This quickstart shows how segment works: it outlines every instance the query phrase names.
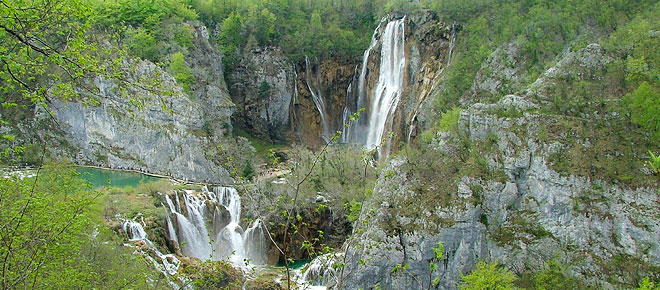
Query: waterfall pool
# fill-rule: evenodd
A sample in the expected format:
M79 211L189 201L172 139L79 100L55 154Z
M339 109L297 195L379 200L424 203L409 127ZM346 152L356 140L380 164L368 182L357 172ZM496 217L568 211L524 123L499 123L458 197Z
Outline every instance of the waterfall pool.
M303 267L307 264L311 262L313 260L297 260L290 264L290 268L295 270ZM274 266L279 267L285 268L285 264L282 262L280 262Z
M124 187L130 186L133 187L137 186L141 182L158 181L160 178L151 176L136 172L132 172L115 170L104 169L89 167L77 167L76 170L80 173L82 178L91 183L94 188L105 186Z

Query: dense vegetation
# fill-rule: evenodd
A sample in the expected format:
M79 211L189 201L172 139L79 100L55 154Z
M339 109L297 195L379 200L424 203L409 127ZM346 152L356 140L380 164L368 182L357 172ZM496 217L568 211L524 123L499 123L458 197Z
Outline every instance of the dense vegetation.
M38 289L52 288L63 289L91 288L112 289L128 287L145 289L150 287L149 279L157 283L164 283L142 259L133 254L133 250L121 246L123 240L104 223L103 210L105 206L103 193L92 190L91 186L83 180L71 165L63 164L49 164L38 171L35 177L21 179L18 175L7 178L0 178L0 228L0 257L2 257L2 279L0 285L3 289L25 288Z
M245 51L266 46L279 46L296 63L308 56L357 61L367 46L374 28L387 12L410 13L420 10L434 10L448 23L458 22L461 28L456 51L436 101L437 125L423 136L424 143L430 143L436 131L454 131L463 104L478 101L495 101L507 93L514 93L531 83L566 52L582 49L589 43L600 43L613 59L598 80L564 79L552 100L541 100L544 105L538 112L557 118L559 126L545 131L573 129L581 136L594 139L594 149L584 152L575 143L550 159L556 170L636 186L649 186L651 177L639 177L634 173L650 149L653 169L659 174L656 152L660 133L660 5L654 1L591 0L471 1L423 0L416 3L404 0L244 0L127 0L49 1L30 0L3 3L0 9L0 74L3 127L22 118L38 103L48 104L52 98L68 100L81 98L79 88L87 89L90 78L104 74L122 80L119 70L125 54L153 61L167 69L188 94L195 80L186 59L194 40L189 21L200 20L210 29L211 39L223 53L225 70L230 71ZM156 217L150 188L143 188L137 193L130 189L95 192L68 166L49 165L35 178L0 177L0 253L3 275L2 288L147 288L160 279L119 242L100 216L118 213L130 216L139 212ZM300 190L303 197L313 201L318 191L340 197L335 201L349 220L356 219L375 174L357 152L332 150L311 170L313 154L304 150L295 157L301 161L293 174L310 170L309 180ZM491 179L504 178L501 173L489 167L484 156L497 140L474 144L461 140L466 148L454 156L435 156L422 151L409 152L415 162L411 173L431 181L443 174L469 173ZM527 78L495 95L480 93L473 97L470 90L483 63L498 48L507 43L514 43L522 50L517 64ZM511 273L494 264L480 263L461 285L467 289L487 283L509 288L515 279ZM3 130L3 164L13 164L19 161L42 162L40 150L14 145L16 130ZM553 286L576 287L578 282L565 278L563 266L550 260L543 271L526 280L539 289L549 289ZM423 193L436 184L438 188L455 186L448 177L415 189ZM253 160L240 160L246 165L241 174L248 179L254 177ZM625 157L603 161L598 158L604 152L626 152ZM583 120L595 112L600 115L617 114L616 123L606 119ZM201 286L214 282L212 272L200 274ZM653 289L653 283L646 280L641 289ZM433 197L443 201L443 194L435 190ZM93 97L82 98L89 105L95 105ZM520 115L520 112L500 112L504 116ZM265 93L270 89L265 82L259 89ZM584 166L584 158L597 161Z

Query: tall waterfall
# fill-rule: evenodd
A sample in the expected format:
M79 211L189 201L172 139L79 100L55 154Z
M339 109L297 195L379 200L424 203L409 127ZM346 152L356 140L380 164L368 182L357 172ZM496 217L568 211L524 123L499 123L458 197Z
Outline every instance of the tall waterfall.
M364 144L366 148L373 149L380 145L383 136L389 123L391 123L393 115L396 110L402 94L406 61L405 56L405 18L389 21L379 38L380 24L374 33L369 47L364 53L360 75L358 81L358 89L357 110L366 107L367 111L361 117L357 126L352 126L345 132L348 136L346 141ZM373 49L377 47L378 43L381 44L379 73L378 80L371 94L367 89L368 64L370 55Z
M390 21L385 29L382 41L381 56L379 75L379 79L376 85L371 102L369 119L368 134L365 146L369 149L374 149L380 144L385 128L387 122L396 109L402 93L404 73L405 69L405 50L404 19Z
M229 260L239 265L243 264L246 258L253 264L264 264L264 256L268 248L269 244L264 234L263 223L259 220L254 221L250 227L244 231L240 225L241 201L236 189L229 187L217 187L211 192L204 186L201 192L186 190L176 193L174 203L168 194L165 198L169 210L167 220L170 239L178 244L184 255L198 258L204 260ZM183 200L183 205L178 201Z
M322 128L322 138L326 143L330 142L330 130L327 118L326 117L326 108L321 91L313 89L316 83L316 89L321 87L319 71L317 68L315 75L313 72L310 63L309 58L305 56L306 69L305 76L305 81L307 85L308 89L312 95L313 101L320 115Z

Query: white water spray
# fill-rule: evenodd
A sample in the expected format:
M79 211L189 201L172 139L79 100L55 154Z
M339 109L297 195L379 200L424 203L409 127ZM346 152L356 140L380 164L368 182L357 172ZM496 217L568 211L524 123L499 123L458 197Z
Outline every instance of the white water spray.
M314 89L314 82L317 88L320 88L320 77L318 68L317 73L313 74L310 63L309 58L305 55L306 70L305 77L305 81L307 85L308 89L312 95L313 101L320 115L322 128L322 138L326 143L330 142L329 124L326 118L326 108L321 91Z
M265 254L269 245L264 235L263 225L260 220L255 221L245 232L240 225L241 207L240 198L235 188L227 187L216 187L211 193L205 186L200 193L188 190L177 193L176 200L182 195L184 205L174 204L169 196L165 197L172 218L168 217L168 229L173 228L169 233L172 241L179 241L182 253L187 256L195 257L204 260L229 260L238 265L243 265L247 259L253 264L263 264ZM178 209L186 209L179 212ZM176 222L176 227L172 224Z
M147 234L143 227L144 222L141 215L140 217L141 222L136 221L137 217L132 220L126 220L122 222L122 228L129 238L129 242L142 242L148 246L147 250L136 246L128 244L124 244L124 246L133 248L137 251L140 252L151 261L155 268L164 275L169 285L174 289L180 289L181 287L172 281L170 280L170 276L176 275L181 264L181 262L173 254L162 254L148 238Z
M379 75L379 79L374 92L370 108L369 124L367 140L365 146L369 149L375 149L380 143L385 130L386 124L391 118L398 105L402 93L405 67L405 35L404 35L405 18L389 22L385 29L382 41L381 58Z

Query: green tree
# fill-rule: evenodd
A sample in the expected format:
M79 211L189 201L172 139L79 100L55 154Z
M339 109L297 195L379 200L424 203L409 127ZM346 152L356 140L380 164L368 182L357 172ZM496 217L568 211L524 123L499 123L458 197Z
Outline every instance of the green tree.
M149 281L155 281L154 272L130 250L112 241L116 236L113 230L94 223L101 220L99 212L95 212L93 206L98 202L100 193L91 190L91 185L85 182L79 175L72 164L60 163L51 163L37 170L35 177L21 178L15 176L0 179L0 252L1 266L0 287L4 289L27 288L34 289L81 289L85 288L108 289L128 288L143 289L149 286Z
M649 164L651 168L655 173L658 177L660 180L660 155L656 156L649 150L649 154L651 158L651 160L649 163Z
M232 12L227 18L222 21L219 37L219 44L221 45L223 53L223 65L226 74L230 74L236 61L238 58L239 49L243 47L247 39L241 14L237 12Z
M88 227L89 219L85 214L93 198L86 183L78 178L73 168L69 166L50 165L37 172L37 177L21 179L17 177L0 179L0 199L2 203L0 207L0 257L2 261L2 289L22 288L29 284L31 289L44 287L55 288L66 287L65 281L88 280L87 273L76 271L81 262L77 257L76 249L80 249L82 243L81 232Z
M640 282L639 287L637 290L660 290L660 285L657 285L656 287L656 283L652 281L647 277L648 278L646 278Z
M125 43L128 50L131 55L146 59L154 62L158 60L159 53L156 39L148 30L141 28L135 29L128 29L126 32L126 39Z
M660 138L660 92L655 88L651 86L648 82L644 81L634 91L627 95L629 102L629 108L631 112L631 118L633 122L641 126L645 130L657 138Z
M468 290L504 290L513 289L514 283L517 279L516 276L507 269L495 262L491 263L485 263L484 261L480 261L469 275L462 276L462 281L458 283L459 289Z
M534 280L534 284L537 290L550 290L557 289L555 290L572 289L581 289L580 284L575 280L570 278L565 275L566 271L566 267L559 262L555 259L553 259L544 264L544 269L535 275Z
M183 88L186 93L190 94L190 88L194 82L194 77L191 72L191 70L186 63L183 54L180 52L176 52L178 53L173 54L171 59L170 66L170 71L173 75L179 85Z
M186 25L181 25L175 34L174 39L178 45L179 44L182 47L187 48L191 46L192 46L193 40L193 35L191 29Z
M257 41L260 46L264 46L270 44L274 39L276 35L275 24L277 19L275 15L266 8L264 8L260 11L258 16L254 17L256 20L256 26L253 33L256 37Z
M258 89L258 94L261 99L264 99L270 97L271 91L271 87L269 83L265 80L263 80L260 84L259 88Z

